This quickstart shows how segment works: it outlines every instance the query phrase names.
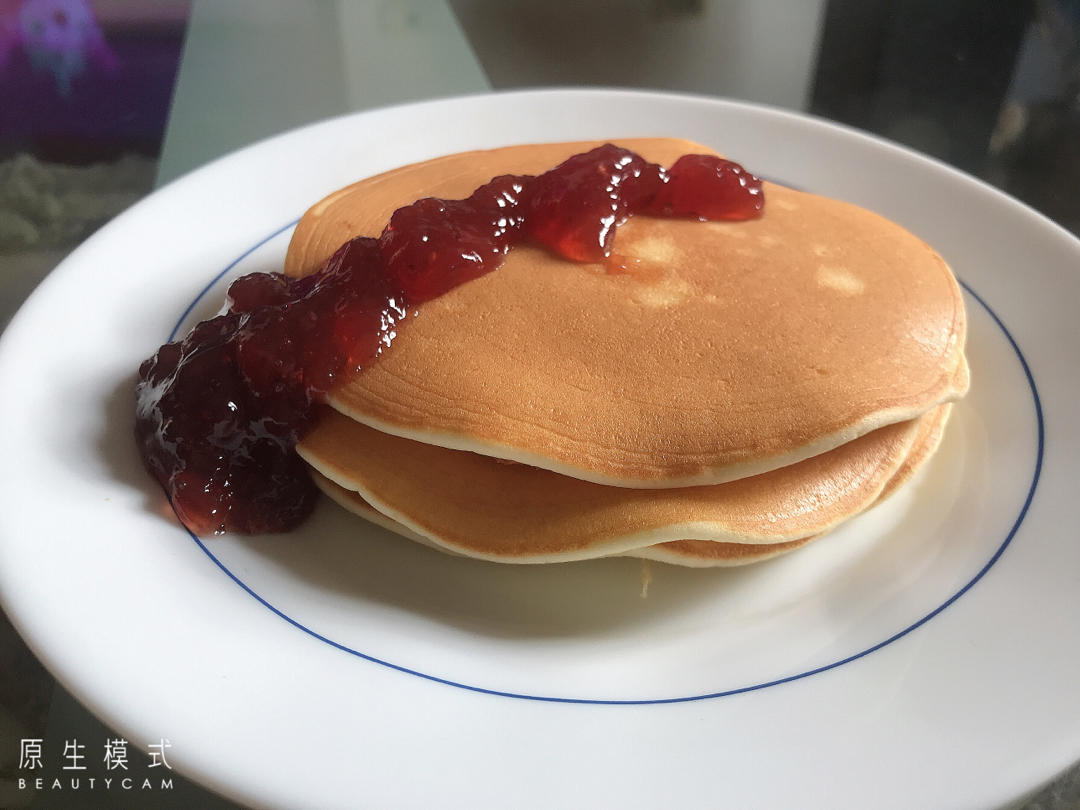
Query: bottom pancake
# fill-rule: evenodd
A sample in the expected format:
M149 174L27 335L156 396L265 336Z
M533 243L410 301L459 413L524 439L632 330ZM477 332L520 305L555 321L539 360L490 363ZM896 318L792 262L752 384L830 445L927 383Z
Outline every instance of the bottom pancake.
M673 541L626 552L619 556L629 556L694 567L711 567L743 565L768 559L804 545L814 538L810 537L784 543L772 544L745 544L705 541ZM442 546L381 513L365 501L358 493L347 490L312 469L313 479L320 490L345 509L381 527L424 545L458 556L465 556L462 552Z
M458 554L501 562L528 563L567 561L626 554L693 566L737 565L756 561L795 549L892 493L934 452L950 410L948 405L936 408L919 419L883 428L820 456L755 477L720 485L662 490L641 490L602 486L521 465L508 465L488 457L426 445L375 431L331 412L297 449L319 474L315 479L329 496L350 510L409 538Z

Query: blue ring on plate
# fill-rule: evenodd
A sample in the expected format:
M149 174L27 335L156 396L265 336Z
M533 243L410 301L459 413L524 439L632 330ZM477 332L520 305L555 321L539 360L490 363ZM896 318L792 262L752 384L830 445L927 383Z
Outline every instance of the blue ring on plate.
M943 603L912 624L884 640L857 653L831 663L778 679L704 694L665 698L617 700L545 696L497 690L459 682L405 667L356 650L322 635L284 613L258 594L220 561L194 533L187 532L201 550L232 580L266 608L293 626L316 639L351 655L396 671L437 683L473 692L515 699L559 703L603 705L639 705L681 703L720 698L761 690L802 679L840 667L866 656L902 638L928 622L954 603L975 585L1000 558L1015 536L1029 509L1040 478L1044 452L1044 421L1040 397L1030 368L1020 348L1003 322L987 303L967 283L959 281L964 290L974 298L991 317L1006 337L1019 359L1031 391L1037 420L1037 457L1031 484L1022 508L1004 540L989 560L973 578ZM296 225L297 219L272 232L240 255L212 279L185 310L174 327L169 339L173 341L182 325L205 295L237 265L259 248Z

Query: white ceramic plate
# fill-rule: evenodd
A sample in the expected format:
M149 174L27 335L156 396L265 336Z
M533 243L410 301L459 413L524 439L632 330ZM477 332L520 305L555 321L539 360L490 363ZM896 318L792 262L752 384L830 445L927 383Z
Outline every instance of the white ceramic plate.
M1080 758L1080 562L1076 412L1080 243L1046 219L963 174L887 143L806 117L742 104L646 93L544 91L448 100L376 111L313 126L245 149L169 185L95 235L53 274L18 314L1 342L0 582L4 607L45 665L87 706L130 740L171 740L170 761L179 771L245 804L287 807L986 807L1016 799ZM788 557L739 571L694 571L654 565L647 599L641 597L640 562L624 559L545 567L505 567L444 556L351 520L327 503L295 536L196 540L176 524L136 457L131 438L133 375L139 363L174 332L218 310L228 280L241 272L279 267L292 223L315 199L356 178L437 154L513 142L673 134L713 145L762 175L871 207L912 229L946 256L967 289L973 388L955 413L941 452L909 490L825 540Z

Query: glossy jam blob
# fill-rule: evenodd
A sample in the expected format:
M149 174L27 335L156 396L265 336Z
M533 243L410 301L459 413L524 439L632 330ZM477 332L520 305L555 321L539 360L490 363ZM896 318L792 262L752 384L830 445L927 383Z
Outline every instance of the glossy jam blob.
M276 274L251 274L230 285L226 313L197 325L183 340L165 345L140 367L136 391L136 439L145 465L162 485L181 521L196 534L287 531L298 525L312 511L317 492L293 447L315 420L314 409L332 387L372 363L391 344L408 310L497 268L514 245L529 241L573 261L598 262L610 256L617 226L634 214L714 220L742 220L759 216L765 203L760 181L737 164L711 155L684 155L668 170L610 143L571 158L540 176L498 176L463 200L422 199L395 212L378 239L358 237L343 245L318 272L299 280Z

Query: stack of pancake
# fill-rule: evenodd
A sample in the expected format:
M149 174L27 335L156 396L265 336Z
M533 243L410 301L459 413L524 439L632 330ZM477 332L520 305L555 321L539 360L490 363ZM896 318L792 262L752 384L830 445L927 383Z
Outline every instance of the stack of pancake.
M692 566L732 565L757 561L797 548L877 503L906 481L937 449L952 403L968 389L964 308L958 284L941 256L901 227L858 207L766 182L764 216L744 222L707 222L636 217L619 226L612 259L602 264L571 263L535 246L515 247L501 268L422 305L376 362L333 391L318 425L297 447L323 491L345 508L385 528L448 552L501 562L535 563L630 555ZM343 243L356 235L378 235L394 210L424 196L460 199L499 174L538 174L597 143L518 146L449 156L395 170L346 187L309 209L294 232L284 271L294 277L314 272ZM700 145L669 139L627 139L616 142L664 166L686 153L710 152Z

